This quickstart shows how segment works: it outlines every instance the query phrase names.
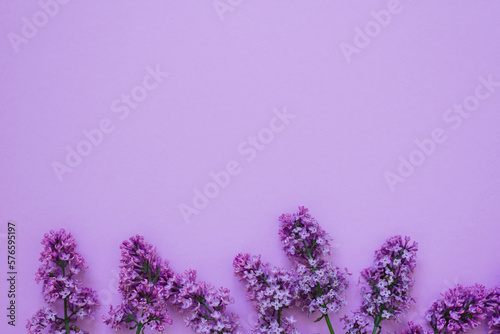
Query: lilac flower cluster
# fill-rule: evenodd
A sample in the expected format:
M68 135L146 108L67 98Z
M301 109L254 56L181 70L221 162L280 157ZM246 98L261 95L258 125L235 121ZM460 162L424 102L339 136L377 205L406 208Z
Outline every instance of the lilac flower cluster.
M52 231L44 235L42 242L44 248L40 258L41 265L36 275L36 283L42 283L42 293L46 302L51 307L43 307L29 320L26 327L29 334L40 334L47 330L51 333L62 334L79 333L88 333L79 329L75 324L77 319L92 318L98 305L97 295L95 291L87 287L83 287L81 282L76 277L81 271L86 268L83 257L75 251L76 243L72 235L63 229L57 232ZM64 315L58 316L56 310L58 304L62 304Z
M177 275L172 285L171 304L181 313L191 313L185 317L186 325L190 327L197 333L217 333L222 334L241 333L239 329L238 316L232 313L227 314L226 307L230 304L234 303L234 299L229 294L229 290L225 288L221 288L217 289L210 284L205 282L198 282L196 279L196 271L192 270L188 270L182 275Z
M376 250L375 259L373 266L364 270L361 275L365 282L361 289L364 300L361 309L363 313L372 317L379 322L383 319L398 320L399 316L407 310L413 300L410 294L410 290L414 283L414 279L412 276L416 263L416 254L418 247L416 242L410 243L410 237L405 237L404 241L401 236L396 236L387 240L380 250Z
M330 253L330 247L331 237L322 229L317 220L311 217L307 208L301 206L298 213L294 214L284 214L279 217L280 225L279 234L283 245L283 249L288 257L298 259L303 263L307 263L311 259L319 260L321 257Z
M270 267L269 263L262 262L260 256L255 256L240 253L235 258L233 264L235 274L239 279L247 281L247 299L252 301L258 313L258 323L254 329L252 329L252 333L257 334L271 333L298 334L298 332L293 325L294 320L293 317L282 317L282 311L292 305L296 294L294 285L295 281L293 273L289 271L275 267Z
M258 316L258 322L255 328L251 329L251 333L256 334L299 334L298 330L293 325L296 321L292 316L283 318L279 321L273 318L259 313Z
M346 316L341 319L344 323L344 329L346 332L346 334L364 334L368 333L368 329L372 326L371 322L366 318L366 316L358 311L354 311L351 319Z
M453 288L442 294L442 299L435 301L425 315L435 333L462 333L478 326L481 322L489 316L490 333L498 333L498 316L500 301L500 296L498 293L498 288L489 292L483 285L477 284L473 286L467 287L458 284Z
M308 266L300 263L296 263L297 278L297 290L299 295L300 305L310 313L318 311L324 315L333 312L338 313L342 306L346 304L344 293L349 284L347 280L348 271L341 271L338 267L334 267L330 262L310 260Z
M362 315L373 319L373 332L380 331L380 323L384 320L399 320L399 317L409 308L410 304L413 300L410 295L410 289L414 284L414 280L412 276L416 263L416 253L418 249L417 242L410 243L409 237L394 236L386 241L380 250L375 251L375 259L372 266L362 271L361 276L364 281L361 290L364 299L360 311ZM359 333L355 331L347 333ZM348 319L345 319L346 324Z
M500 286L495 287L497 288L492 289L488 292L486 297L485 302L490 312L488 318L489 334L500 334Z
M173 324L167 310L167 300L170 296L174 275L167 262L162 260L157 254L156 248L145 242L142 236L137 235L125 241L120 245L122 258L120 264L119 291L122 295L122 303L116 308L110 307L109 316L104 316L104 322L116 329L124 326L136 330L136 334L143 333L146 326L163 333L166 324Z
M400 334L431 334L434 332L428 329L424 329L421 325L414 324L413 322L409 322L408 324L408 328L401 331Z
M347 269L343 271L321 258L329 254L331 238L321 227L317 221L310 214L307 208L299 206L299 212L292 214L284 214L279 218L280 224L279 234L283 245L284 250L288 257L295 260L295 269L297 273L297 292L299 296L300 306L311 314L317 310L322 314L318 321L324 317L332 334L333 330L328 314L332 312L337 313L346 302L344 293L348 286Z
M163 332L166 325L173 324L166 307L171 305L182 313L191 313L185 319L188 326L198 333L239 333L239 327L236 315L226 313L226 306L234 301L229 294L229 290L224 288L216 289L208 283L196 281L196 271L190 270L183 275L175 275L169 266L167 261L163 261L157 254L156 248L145 242L143 236L135 236L123 242L120 247L122 254L120 269L119 289L123 298L121 305L116 308L110 307L109 316L104 317L104 322L113 328L128 327L136 330L136 334L143 333L147 326L159 332Z

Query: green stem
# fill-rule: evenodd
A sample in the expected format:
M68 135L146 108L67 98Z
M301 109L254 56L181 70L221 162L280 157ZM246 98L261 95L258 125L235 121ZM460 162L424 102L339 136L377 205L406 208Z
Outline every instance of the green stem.
M330 320L328 314L325 314L325 320L327 323L329 330L331 334L335 334Z
M380 323L380 320L379 322L377 318L377 322L376 320L374 324L374 330L373 328L372 334L376 334L378 327Z
M212 311L206 304L203 298L199 297L195 298L206 308L210 315L212 312Z
M75 311L72 312L69 316L69 318L73 317L80 309L81 308L76 308ZM69 299L69 296L68 297Z
M380 324L383 319L382 318L382 314L384 310L385 306L385 304L382 304L381 308L378 315L374 318L374 328L372 332L372 334L376 334L378 328Z
M64 298L64 319L65 329L68 334L70 331L69 324L69 320L67 306L67 298L68 297ZM65 266L63 265L61 266L62 270L63 277L65 277Z
M304 240L302 241L307 253L308 257L311 259L313 259L312 255Z
M137 326L136 334L140 334L142 329L144 328L144 325L142 323L138 323Z
M64 302L64 321L65 325L66 333L68 333L70 332L69 325L69 319L67 313L67 300L65 297Z
M195 297L207 310L210 313L208 314L212 314L212 310L210 308L206 303L203 297ZM212 317L210 317L210 320L216 320ZM223 332L219 332L217 333L221 333Z
M281 307L278 311L278 315L277 319L278 323L278 326L281 327L281 317L282 309Z
M263 282L261 283L263 283L268 287L270 287L270 285L267 281L265 276L263 275L261 275L257 277Z
M317 282L318 293L317 291L317 293L320 298L322 295L322 290L321 286L319 282Z

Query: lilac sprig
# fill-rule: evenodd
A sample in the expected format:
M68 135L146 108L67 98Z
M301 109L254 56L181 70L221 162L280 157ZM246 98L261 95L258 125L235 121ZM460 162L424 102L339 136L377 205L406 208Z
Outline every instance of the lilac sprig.
M182 275L177 275L172 285L170 301L173 306L182 314L187 314L185 318L186 326L191 327L196 333L241 334L238 320L238 316L233 313L228 313L226 309L228 305L234 303L234 299L229 294L229 289L223 288L216 289L215 287L208 283L196 280L196 270L188 270Z
M483 285L477 284L466 288L458 283L455 287L442 294L442 298L433 303L429 310L426 313L426 317L435 333L462 333L477 327L487 317L488 313L492 313L493 309L496 304L494 295L488 296L488 292ZM490 330L494 333L495 325L493 320Z
M302 206L296 214L284 214L279 218L280 224L279 234L283 245L283 249L289 258L294 260L298 278L297 282L298 286L297 291L302 308L310 314L319 310L321 315L316 322L324 318L331 334L334 332L328 313L338 313L343 305L347 304L344 293L349 284L347 278L348 270L343 271L321 258L330 253L332 239L329 235L309 213L308 209Z
M346 334L367 334L369 329L372 324L366 317L365 315L358 311L354 311L352 317L345 316L341 319L344 323L344 329Z
M78 328L75 324L77 319L94 318L94 313L98 305L97 293L88 287L83 287L81 282L76 277L82 270L86 268L83 257L75 251L77 245L72 235L63 229L56 232L52 231L45 235L42 241L43 249L40 259L41 264L35 277L36 283L42 283L42 293L46 303L51 307L43 307L28 321L26 327L29 334L40 334L47 330L51 333L66 334L79 332L88 333ZM56 311L57 304L62 304L63 315L59 316Z
M105 323L116 329L126 327L142 334L147 326L159 332L163 332L166 326L173 323L168 313L166 300L170 297L170 292L174 275L167 262L162 260L158 255L155 247L145 242L142 236L137 235L125 241L120 245L121 253L119 285L119 291L122 295L122 303L117 307L110 306L109 315L103 317Z
M347 280L348 271L341 271L338 267L334 267L330 262L320 260L318 262L311 260L308 265L298 263L296 267L297 273L297 291L299 295L300 305L311 314L316 311L320 312L323 315L315 321L320 321L323 317L327 317L329 312L338 313L343 305L347 304L344 293L349 284Z
M362 271L361 276L363 302L360 311L363 316L373 319L373 334L381 331L380 323L384 320L398 320L408 309L413 299L410 295L410 291L415 282L412 276L416 263L416 254L418 247L416 242L410 243L409 237L394 236L386 241L381 248L375 252L375 259L372 266ZM347 317L344 321L348 321Z
M258 315L258 321L255 327L249 331L253 334L299 334L298 330L293 325L296 321L292 316L283 318L279 321L274 317L270 315L264 315L260 313Z
M271 267L270 264L261 261L261 256L255 256L240 253L235 258L233 264L235 274L239 279L247 281L247 299L253 303L258 313L258 322L252 333L258 334L263 333L272 333L299 334L293 325L295 321L292 316L285 318L282 314L283 310L291 306L296 296L295 285L295 279L293 273L287 270L275 267Z
M328 233L322 229L317 220L310 216L308 208L301 206L298 213L290 214L284 214L279 217L280 225L279 235L283 245L283 249L288 257L296 259L306 264L312 259L319 261L321 257L330 254L330 247L331 238Z
M485 298L485 303L489 311L488 318L487 316L489 329L489 334L500 334L500 285L495 288L490 290L487 294Z
M408 322L408 327L407 329L403 329L399 334L432 334L433 332L432 330L426 329L423 328L422 325L415 324L412 322Z

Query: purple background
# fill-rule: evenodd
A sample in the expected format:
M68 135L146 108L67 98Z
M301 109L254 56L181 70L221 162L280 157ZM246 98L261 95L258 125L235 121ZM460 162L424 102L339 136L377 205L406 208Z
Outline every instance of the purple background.
M296 212L298 204L307 206L336 242L330 260L353 271L346 312L359 306L358 272L372 263L373 251L394 234L410 235L420 246L414 293L417 300L408 317L420 322L424 311L441 292L456 283L499 285L500 267L498 233L500 186L500 86L455 128L443 118L448 110L473 95L481 77L500 81L500 2L491 1L401 1L387 26L377 25L371 11L387 10L388 1L234 1L231 9L219 15L211 1L72 1L60 6L57 13L15 50L8 38L22 33L24 16L31 21L42 8L36 1L3 0L0 5L0 178L1 259L6 257L6 221L12 220L18 223L18 299L17 328L7 328L4 314L0 326L2 333L23 333L26 320L42 305L41 287L34 282L43 234L52 229L66 228L74 235L90 269L86 271L85 282L100 292L104 302L94 324L80 326L96 334L113 332L99 321L110 305L121 301L115 289L121 242L134 234L143 234L178 273L190 267L198 270L200 279L230 288L237 302L230 309L240 314L245 331L256 317L251 305L244 300L244 285L233 276L231 262L239 251L258 253L273 264L290 268L279 243L277 219L282 212ZM211 180L209 172L223 170L230 160L238 161L241 172L187 224L179 210L180 203L192 205L195 188L202 190ZM65 163L67 146L74 148L85 138L81 131L97 128L102 119L109 119L114 128L72 172L63 174L61 182L52 168L53 162ZM387 171L397 173L400 155L407 159L418 148L414 141L429 138L434 129L441 128L447 138L392 192L383 174ZM110 108L113 102L143 82L149 66L170 73L124 120ZM250 161L237 148L248 144L249 136L266 134L275 107L296 116ZM376 29L367 45L347 59L341 50L341 43L355 44L356 27ZM317 324L295 311L301 333L326 333L325 322ZM192 333L172 311L175 323L168 333ZM0 306L5 311L7 287L2 279ZM333 326L341 333L337 315ZM0 265L5 276L6 262Z

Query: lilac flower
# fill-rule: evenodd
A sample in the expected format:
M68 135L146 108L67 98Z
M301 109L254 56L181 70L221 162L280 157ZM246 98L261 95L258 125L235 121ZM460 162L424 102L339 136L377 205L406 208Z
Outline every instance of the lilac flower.
M409 322L408 324L408 328L401 331L400 334L431 334L434 332L426 328L425 331L421 325L414 324L413 322Z
M370 321L363 314L357 311L353 313L352 319L346 316L341 319L344 323L344 329L346 332L346 334L368 334L368 329L371 325Z
M499 307L496 308L498 309L496 309L488 322L489 330L488 334L499 334L500 332L500 314Z
M172 305L178 309L180 313L186 313L190 314L185 317L186 326L191 327L196 333L226 333L230 334L235 333L240 333L238 321L238 316L232 313L228 314L225 308L230 304L234 303L234 299L229 294L229 290L225 288L221 288L217 289L208 283L196 281L196 271L192 270L188 270L182 275L177 275L172 285L170 301Z
M51 309L47 307L42 307L44 308L39 309L35 315L29 320L27 325L28 333L43 333L46 328L49 332L53 332L60 326L56 326L55 322L56 318L56 313Z
M36 283L42 283L42 293L46 302L51 307L43 307L28 321L26 327L29 333L40 334L47 330L50 333L88 333L79 329L75 324L78 318L82 319L88 317L93 319L95 310L98 304L96 291L84 286L76 277L81 270L86 268L83 257L75 251L76 245L75 240L71 234L62 229L57 232L52 231L44 235L42 242L44 246L40 259L41 264L35 277ZM64 314L60 318L54 310L58 308L57 304L61 304Z
M331 238L321 227L316 220L309 214L308 209L302 206L297 214L284 214L279 217L280 225L280 229L279 234L283 245L283 249L288 256L299 260L303 263L308 263L310 259L319 260L321 257L330 253L330 246Z
M272 316L265 315L258 313L258 322L255 328L253 328L250 330L252 334L299 334L299 333L293 324L297 321L293 317L289 317L283 318L279 321Z
M129 327L129 329L135 329L137 334L144 333L146 325L159 332L163 332L166 324L172 324L172 320L168 314L166 301L170 296L170 291L174 275L167 262L162 260L157 254L156 248L145 242L142 236L137 235L125 241L120 245L122 258L120 264L119 291L122 295L122 303L116 308L110 307L109 316L104 316L104 322L116 329L123 327Z
M298 334L298 332L293 326L294 318L282 318L282 311L290 306L295 299L294 275L289 271L275 267L270 267L269 263L263 263L260 256L252 256L249 254L238 254L235 258L233 264L236 276L243 280L247 280L247 299L252 301L259 314L258 319L258 323L252 332L256 334L263 333L273 333Z
M485 303L489 311L488 318L489 334L500 334L500 286L490 290L487 294L485 298Z
M306 208L300 206L297 214L284 214L279 218L280 224L280 229L279 233L285 253L294 260L298 278L297 282L298 286L297 291L302 307L311 314L317 310L322 314L316 321L325 318L331 334L334 333L328 313L338 313L342 306L346 304L344 293L348 286L347 275L347 270L343 271L322 259L322 256L329 254L331 238L321 227L317 221L311 216Z
M305 265L300 263L296 263L297 277L297 290L299 297L300 305L310 313L318 311L322 314L321 318L332 312L338 313L342 306L346 304L344 293L349 284L346 277L348 273L341 271L338 267L334 267L330 262L310 260L309 265Z
M404 241L401 236L396 236L387 240L384 244L381 249L375 252L375 258L373 266L362 271L361 276L364 281L361 290L364 300L361 307L360 312L364 317L371 317L373 320L373 333L381 332L380 323L384 320L398 320L403 313L408 309L411 301L410 290L414 283L412 276L416 263L416 253L418 249L417 243L410 244L410 237L405 237ZM349 324L348 317L343 320Z
M436 333L462 333L476 327L484 320L491 309L491 305L487 299L487 292L484 286L477 284L468 288L458 284L455 287L442 294L443 298L433 303L425 316Z

